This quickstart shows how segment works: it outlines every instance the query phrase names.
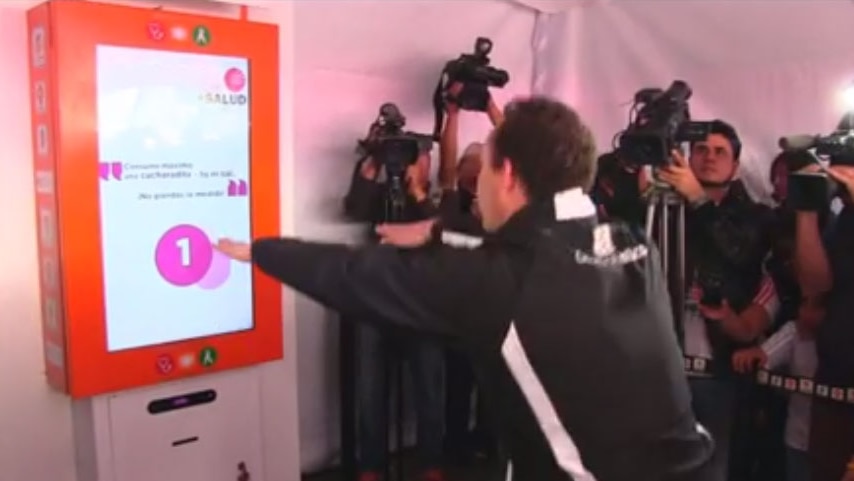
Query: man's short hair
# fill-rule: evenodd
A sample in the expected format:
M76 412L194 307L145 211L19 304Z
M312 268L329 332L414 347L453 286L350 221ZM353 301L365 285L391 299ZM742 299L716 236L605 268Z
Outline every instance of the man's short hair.
M709 134L719 134L726 138L730 144L734 160L739 161L742 148L742 144L735 128L730 124L720 119L716 119L710 122L710 129ZM691 147L693 148L694 144L692 142Z
M592 183L596 169L596 150L593 135L574 110L557 101L541 97L512 102L505 108L505 121L495 130L493 156L490 162L495 169L501 167L505 159L510 162L517 176L525 186L526 192L531 199L548 199L558 192L575 187L588 191Z

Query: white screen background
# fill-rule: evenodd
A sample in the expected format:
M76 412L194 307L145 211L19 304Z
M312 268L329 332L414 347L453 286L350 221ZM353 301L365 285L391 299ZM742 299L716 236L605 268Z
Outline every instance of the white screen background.
M199 178L198 171L231 171L235 180L249 181L249 67L247 59L98 45L96 55L99 162L122 162L124 179L100 180L100 210L108 351L115 351L245 330L253 328L251 266L230 261L230 276L220 287L207 290L195 285L175 287L162 279L154 262L157 242L166 231L175 225L190 224L203 229L212 243L221 237L250 240L250 196L139 200L140 193L152 195L174 192L226 191L228 178ZM205 102L205 95L232 94L226 87L225 73L235 67L245 75L244 102L240 105ZM157 171L146 167L167 163L193 164L191 178L131 179L130 175Z

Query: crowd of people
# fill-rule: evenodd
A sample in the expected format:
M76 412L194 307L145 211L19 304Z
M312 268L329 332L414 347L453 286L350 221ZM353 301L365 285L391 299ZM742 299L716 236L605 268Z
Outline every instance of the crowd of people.
M849 365L854 318L850 318L851 278L854 267L844 245L848 240L853 168L847 158L831 159L830 175L840 180L842 208L838 216L831 207L831 199L818 211L799 211L789 198L789 179L792 174L819 171L820 159L807 150L783 151L770 162L768 173L776 206L768 207L751 199L739 178L741 143L735 129L724 121L714 121L706 141L693 143L686 159L681 151L673 153L673 164L654 173L613 152L600 157L599 176L592 192L603 218L624 220L643 228L645 211L642 198L659 182L676 190L686 202L686 299L683 346L686 357L695 413L715 439L715 480L747 480L832 481L852 478L854 439L851 422L854 408L832 399L814 399L811 391L790 393L755 383L758 367L833 386L850 386L854 381ZM702 359L703 370L695 369L697 359ZM709 299L709 291L717 291L716 300Z
M502 111L490 99L486 111L495 128L483 144L474 143L458 153L459 108L454 101L455 85L447 91L437 183L430 183L430 153L424 150L405 169L405 199L395 223L388 223L389 186L383 164L369 154L357 164L344 208L352 218L374 225L371 247L319 244L285 238L255 240L252 244L221 240L218 249L235 259L254 262L261 270L358 322L357 380L360 481L382 480L388 452L387 393L384 366L390 352L407 359L415 386L420 479L442 481L447 459L502 452L508 458L507 479L595 481L854 481L854 396L847 395L854 382L854 249L854 155L836 154L826 168L807 151L783 152L768 167L776 206L753 201L739 178L742 145L735 127L720 119L709 123L708 135L674 151L666 163L650 170L617 151L596 159L592 135L575 111L551 99L535 98L512 103ZM644 235L647 195L662 188L676 193L685 206L685 259L684 312L674 315L654 242ZM842 209L804 209L789 201L790 173L815 173L821 168L838 183ZM756 382L759 367L792 374L815 388L789 393ZM481 403L493 414L484 419Z

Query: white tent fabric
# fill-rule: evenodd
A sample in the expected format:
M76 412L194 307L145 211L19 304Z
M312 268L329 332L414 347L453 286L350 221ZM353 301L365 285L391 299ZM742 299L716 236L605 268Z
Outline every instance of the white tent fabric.
M854 12L854 3L835 0L772 1L756 0L729 1L713 0L675 1L669 0L599 1L588 1L563 13L539 14L537 26L535 93L554 95L577 107L596 133L602 151L608 148L614 133L625 127L629 104L635 91L645 87L667 87L675 78L687 81L695 92L691 100L692 116L698 120L719 118L729 121L738 129L744 143L742 175L752 192L764 197L768 191L768 165L778 150L777 139L784 134L829 132L836 125L843 110L839 101L839 92L854 80L854 43L849 41Z

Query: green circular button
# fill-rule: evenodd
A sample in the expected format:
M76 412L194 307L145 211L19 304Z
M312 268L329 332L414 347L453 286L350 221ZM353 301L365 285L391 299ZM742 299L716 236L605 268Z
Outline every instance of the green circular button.
M199 46L206 46L210 43L211 39L211 35L209 29L203 25L199 25L194 28L193 33L193 41Z
M199 357L199 361L202 366L206 367L210 367L214 365L218 359L218 355L215 349L210 347L206 347L200 351Z

